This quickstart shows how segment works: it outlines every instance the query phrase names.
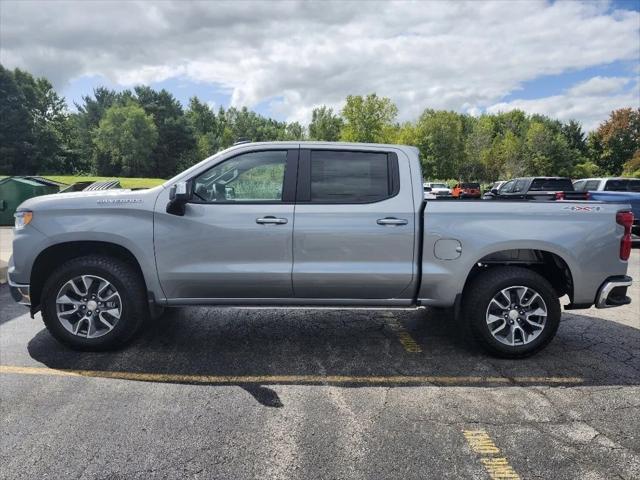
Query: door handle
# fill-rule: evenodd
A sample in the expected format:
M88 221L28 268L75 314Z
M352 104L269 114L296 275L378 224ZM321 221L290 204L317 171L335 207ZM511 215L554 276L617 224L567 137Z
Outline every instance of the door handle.
M405 219L399 219L391 217L387 217L387 218L378 219L376 224L383 225L396 225L394 226L407 225L408 223L409 222Z
M288 219L284 218L279 218L272 216L267 216L265 217L257 218L255 223L262 224L273 224L277 225L286 224L288 223Z

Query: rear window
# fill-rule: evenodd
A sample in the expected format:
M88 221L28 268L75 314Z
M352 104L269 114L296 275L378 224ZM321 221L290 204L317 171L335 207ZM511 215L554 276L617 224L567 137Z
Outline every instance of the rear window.
M569 178L538 178L533 180L529 189L529 191L572 191L574 190L572 182Z
M390 197L393 193L390 163L386 153L371 153L340 151L325 151L320 150L311 152L311 202L348 203L375 202Z
M640 180L632 179L617 179L615 180L608 180L605 185L605 190L610 191L621 191L640 192Z
M461 186L461 188L465 189L479 189L480 187L479 183L462 183Z

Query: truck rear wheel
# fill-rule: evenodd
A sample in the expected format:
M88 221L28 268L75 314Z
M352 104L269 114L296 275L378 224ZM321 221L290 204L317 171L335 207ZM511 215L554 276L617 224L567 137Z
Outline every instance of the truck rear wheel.
M128 264L118 259L105 256L92 255L75 258L58 267L47 280L43 288L41 306L44 323L51 334L60 342L74 349L99 351L118 348L133 338L149 315L144 284L138 272Z
M493 355L506 358L521 358L529 356L544 348L554 337L558 329L561 315L560 303L557 294L549 282L536 272L525 268L504 266L491 268L480 274L468 285L463 297L463 321L468 323L474 338L485 349Z

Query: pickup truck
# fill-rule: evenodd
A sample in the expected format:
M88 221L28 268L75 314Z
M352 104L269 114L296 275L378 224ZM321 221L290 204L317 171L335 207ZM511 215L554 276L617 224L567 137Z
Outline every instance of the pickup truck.
M484 194L483 199L513 200L517 199L530 200L586 200L590 198L586 192L575 192L571 179L567 177L523 177L513 179L503 183L498 189L494 189Z
M588 192L589 199L604 202L615 202L619 203L624 202L629 204L634 215L634 223L632 228L632 232L635 237L634 241L636 245L640 243L640 202L640 179L626 178L619 178L598 178L582 179L574 181L574 189L579 192Z
M632 215L627 205L590 202L454 202L424 201L419 151L413 147L394 145L301 142L240 144L214 155L155 188L144 190L113 190L59 194L29 199L18 208L8 279L14 300L30 307L31 315L39 311L49 332L61 342L75 349L101 350L119 347L134 337L146 319L156 318L164 307L194 305L415 308L449 307L466 331L492 354L514 358L530 355L546 346L556 333L561 316L560 296L568 295L571 309L615 307L629 303L627 266Z

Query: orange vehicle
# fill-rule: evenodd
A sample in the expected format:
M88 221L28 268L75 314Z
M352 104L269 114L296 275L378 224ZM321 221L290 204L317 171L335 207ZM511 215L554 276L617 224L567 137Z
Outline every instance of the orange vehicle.
M481 198L481 191L480 184L475 182L463 182L455 185L452 191L452 196L455 198Z

